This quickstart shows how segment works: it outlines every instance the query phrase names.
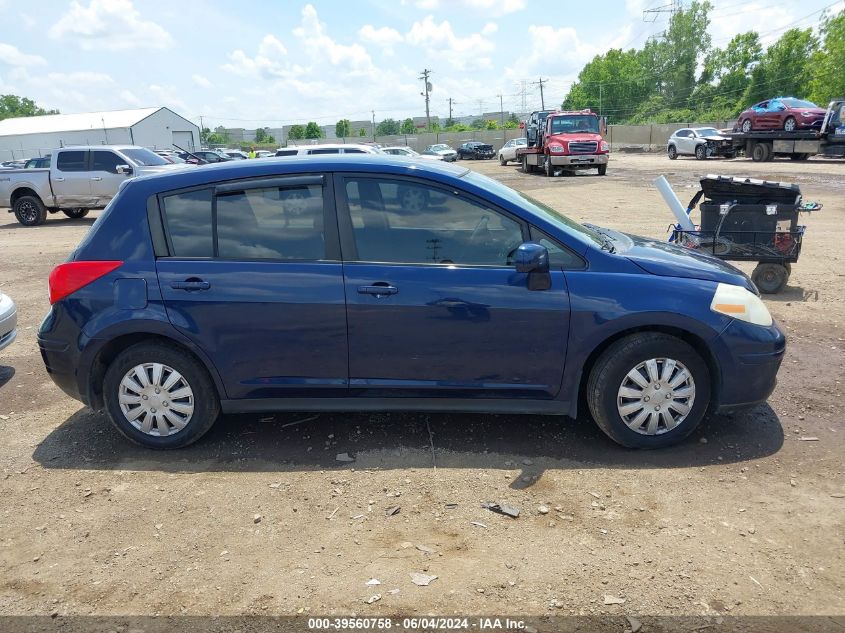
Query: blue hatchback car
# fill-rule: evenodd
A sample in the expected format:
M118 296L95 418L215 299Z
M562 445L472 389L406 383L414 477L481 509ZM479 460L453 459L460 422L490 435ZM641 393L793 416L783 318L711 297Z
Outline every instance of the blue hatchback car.
M774 387L786 342L748 277L724 262L673 245L573 222L541 203L468 169L440 163L373 156L323 156L236 162L128 180L69 259L50 274L51 310L39 329L38 340L48 372L59 388L95 409L105 408L118 431L143 446L162 449L186 446L201 437L222 413L269 411L452 411L576 416L584 406L604 432L623 446L656 449L687 437L708 412L738 409L766 400Z

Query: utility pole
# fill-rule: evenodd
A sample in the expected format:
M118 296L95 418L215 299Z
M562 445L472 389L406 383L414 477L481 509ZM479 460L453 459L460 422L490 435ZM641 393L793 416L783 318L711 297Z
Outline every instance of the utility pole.
M544 79L540 77L538 82L532 82L532 85L539 85L540 92L541 98L541 109L545 111L544 96L543 85L549 81L548 79Z
M419 79L424 82L424 92L419 93L425 97L425 102L427 126L427 130L431 130L430 111L430 98L429 93L431 89L431 85L429 81L429 78L432 71L428 69L424 69Z
M520 85L520 92L519 92L521 99L521 110L520 114L525 114L527 109L527 80L521 80Z
M499 94L497 95L500 101L500 114L501 126L504 127L504 120L503 99L503 94Z
M448 98L449 106L449 120L450 124L453 123L452 118L452 111L453 113L452 107L454 102L452 98Z

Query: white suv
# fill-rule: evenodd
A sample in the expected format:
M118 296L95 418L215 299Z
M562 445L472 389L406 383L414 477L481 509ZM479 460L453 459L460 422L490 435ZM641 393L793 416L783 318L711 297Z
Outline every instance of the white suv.
M281 148L275 152L275 157L313 155L338 154L384 154L379 148L370 145L362 144L317 144L310 145Z

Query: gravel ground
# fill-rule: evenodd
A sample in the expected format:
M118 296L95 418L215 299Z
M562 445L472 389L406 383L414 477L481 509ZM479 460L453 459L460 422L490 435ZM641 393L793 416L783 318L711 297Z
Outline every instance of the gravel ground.
M16 615L471 614L706 616L714 619L739 615L845 615L845 480L843 476L845 347L845 162L669 161L661 155L614 155L606 178L588 174L550 179L492 161L465 163L552 205L576 219L652 236L664 236L672 218L650 182L664 172L685 201L703 173L716 172L798 182L806 198L824 202L824 210L809 217L805 247L785 293L765 299L790 340L778 387L768 403L741 417L712 417L683 445L654 453L623 450L606 439L590 421L524 416L354 414L227 416L197 445L178 452L150 452L126 443L104 418L63 395L46 376L35 342L37 326L48 308L46 280L52 267L66 258L97 216L75 221L52 215L42 228L22 228L5 212L0 219L0 288L18 302L21 330L18 342L0 354L0 493L0 615ZM506 502L521 509L516 520L481 508L482 501ZM413 584L412 572L436 576L427 587ZM351 454L353 462L337 462L337 453Z

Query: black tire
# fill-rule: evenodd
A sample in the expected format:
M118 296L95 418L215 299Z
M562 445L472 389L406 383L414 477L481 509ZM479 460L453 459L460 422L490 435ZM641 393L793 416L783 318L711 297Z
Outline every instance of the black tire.
M13 208L14 214L19 223L25 226L35 226L43 224L46 220L47 216L47 211L42 201L36 196L22 196L15 201Z
M550 155L546 155L544 159L544 172L547 177L554 177L554 167L552 164Z
M115 358L107 369L103 383L105 406L111 420L120 433L133 442L147 448L158 449L173 449L185 447L200 439L212 426L220 415L220 404L216 389L204 366L192 355L178 348L156 342L152 343L140 343L126 349ZM132 368L145 363L161 363L174 369L181 374L184 380L193 392L193 412L184 429L166 436L156 436L145 433L131 424L120 408L119 399L121 381Z
M747 133L753 130L751 119L745 119L741 124L741 128L742 132Z
M75 208L71 209L62 209L62 211L68 218L75 219L79 219L84 217L88 215L90 209L84 208Z
M666 334L645 332L630 335L610 345L597 360L591 371L587 385L586 398L591 414L601 430L617 443L629 448L650 449L666 447L681 441L692 433L698 426L708 410L711 390L710 373L706 363L694 348L682 340ZM660 431L658 426L657 434L649 435L638 432L629 427L623 419L618 409L619 392L627 380L627 375L640 364L651 359L671 359L684 365L692 377L695 390L693 404L684 418L672 429ZM658 371L662 372L664 368L658 365ZM665 386L657 383L662 391Z
M675 146L676 145L669 145L667 151L669 160L676 160L678 156L677 150Z
M500 165L505 166L506 166L508 161L505 158L504 160L504 156L500 154L499 157L499 159Z
M773 147L773 143L763 143L766 155L764 159L765 163L773 160L775 156Z
M795 118L789 115L784 121L784 125L783 130L787 132L794 132L797 128L797 123Z
M750 277L762 294L775 294L779 292L786 286L791 270L784 265L771 263L759 263Z
M754 162L763 162L767 160L768 153L767 148L767 144L763 143L756 143L753 147L751 157Z
M605 176L607 172L607 164L603 164L598 166L597 171L599 176Z
M698 160L705 160L707 157L707 150L706 145L702 143L696 146L695 151L695 158Z
M528 163L528 158L525 154L522 158L522 169L523 173L529 173L531 172L531 168Z

